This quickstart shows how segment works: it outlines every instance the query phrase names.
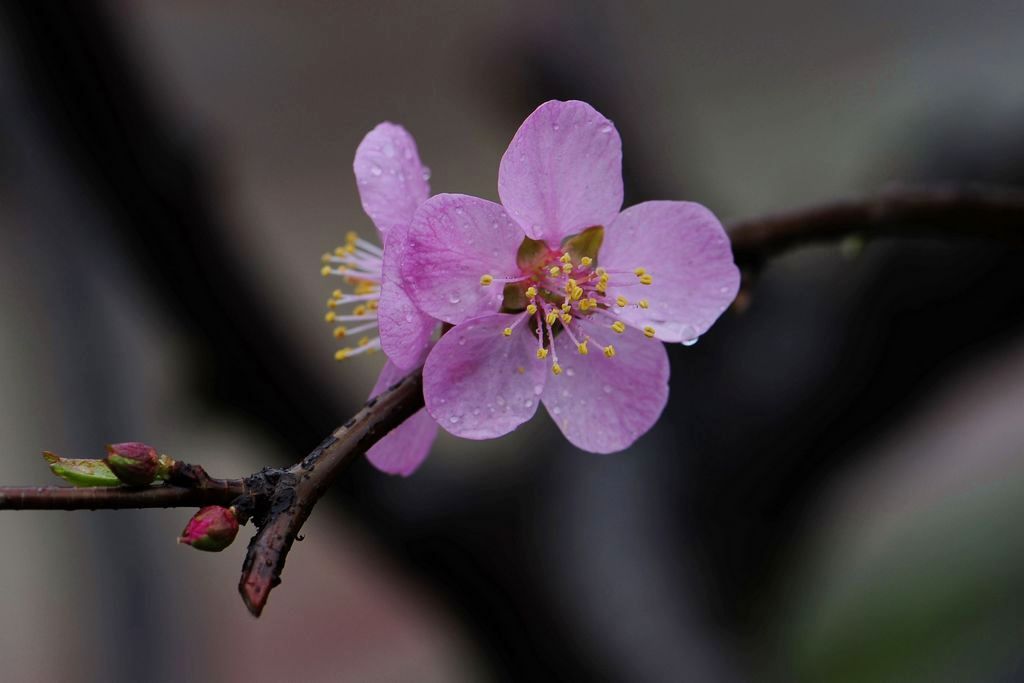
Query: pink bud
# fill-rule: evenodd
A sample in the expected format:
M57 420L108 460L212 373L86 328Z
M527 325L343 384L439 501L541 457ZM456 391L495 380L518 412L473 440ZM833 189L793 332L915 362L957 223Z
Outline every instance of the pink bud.
M159 456L154 448L138 441L107 445L106 464L122 483L139 486L151 484L156 477L159 465Z
M221 551L232 543L237 534L239 526L234 508L227 508L220 506L208 506L200 509L189 521L178 542L189 545L199 550L215 552Z

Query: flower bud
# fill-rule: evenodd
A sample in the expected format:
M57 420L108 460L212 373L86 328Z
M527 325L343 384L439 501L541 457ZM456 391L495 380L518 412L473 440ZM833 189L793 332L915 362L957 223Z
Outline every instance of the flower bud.
M156 477L160 461L159 456L154 448L139 441L107 445L107 456L104 460L109 468L121 482L129 485L140 486L147 485L153 482Z
M178 539L179 543L190 545L199 550L215 552L221 551L232 543L237 534L239 526L234 507L228 508L220 506L208 506L200 509L191 519Z

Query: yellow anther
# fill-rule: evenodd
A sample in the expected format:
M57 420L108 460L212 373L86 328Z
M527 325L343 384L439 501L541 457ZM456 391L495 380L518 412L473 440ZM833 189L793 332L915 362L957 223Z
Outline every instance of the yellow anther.
M510 337L512 333L512 328L508 327L505 327L503 331L503 335L506 337Z
M339 305L340 301L335 299L328 299L327 303L327 307L330 308L335 308Z
M370 338L366 336L363 337L358 340L358 344L360 347L367 346L370 342Z
M345 247L345 252L348 254L354 254L356 250L355 244L353 243L354 244L350 244Z
M590 308L589 299L582 299L579 304L581 312L582 311L586 311Z
M561 310L564 312L570 312L572 308L571 304L565 303L564 302L561 306Z
M336 361L341 361L347 358L350 353L350 349L346 348L336 350L334 357Z
M378 309L379 305L379 301L375 300L373 300L366 303L369 310L374 311Z
M626 327L624 323L620 321L617 321L611 325L612 330L619 334L624 333Z
M492 284L494 280L493 276L489 274L483 274L480 279L480 284L483 286L488 286Z
M599 281L597 285L595 286L595 290L600 294L605 294L607 289L607 283Z
M607 283L610 279L608 274L606 273L601 273L599 277L599 282L603 283Z
M525 367L519 366L517 369L517 373L520 374L525 374Z
M602 276L606 275L606 271L603 267L600 267L596 268L595 273L600 276Z
M334 253L336 256L343 257L347 252L345 248L340 246L335 248Z
M610 358L615 357L616 353L612 344L607 346L603 347L603 352L606 357Z
M642 299L638 301L638 304L641 309L648 309L649 307L649 301L646 299Z
M573 269L573 267L571 263L567 263L563 265L561 269L563 274L567 275L571 273Z
M546 358L548 354L548 350L544 348L537 348L536 355L537 359L542 359Z
M562 369L558 363L557 362L552 364L552 370L553 374L557 376L561 374L562 373Z
M331 260L332 256L330 253L326 252L322 254L321 259L322 263L327 263Z
M593 261L591 257L583 256L585 257L582 257L580 262L582 266L587 266L591 265Z
M577 287L577 282L574 278L570 278L567 280L566 287L567 291L571 291Z
M346 335L347 331L346 327L342 326L338 326L333 332L335 338L340 339Z
M375 284L366 281L362 281L357 284L355 291L356 294L364 294L375 293L377 290Z
M641 267L638 267L633 271L635 275L639 277L644 275L646 272L645 268Z
M648 285L652 284L652 275L647 274L640 276L640 283L644 285Z
M546 321L548 325L553 325L557 321L558 317L557 312L552 312L548 313L546 317Z
M335 315L334 311L328 311L325 315L325 321L329 323L333 322L335 319Z
M656 330L651 326L645 326L643 329L645 336L649 338L653 338L656 334Z
M332 298L338 299L342 299L344 295L344 293L339 289L335 289L331 294Z
M353 314L359 316L365 315L367 311L367 307L364 305L358 305L353 310Z
M620 307L624 307L628 305L628 301L625 296L619 295L616 299L616 304Z
M358 234L354 231L348 231L346 234L346 242L350 244L355 243L358 239Z
M571 293L571 297L574 301L578 301L582 297L584 290L579 287L575 287Z
M555 277L561 274L561 268L557 266L554 266L549 269L549 274L553 277Z
M568 253L564 253L560 258L560 260L563 264L567 264L571 263L571 257Z
M537 294L537 290L535 286L531 286L526 289L525 296L530 299L534 298Z
M589 353L586 340L577 344L577 348L578 352L582 355L588 355Z
M534 304L529 304L526 308L526 312L530 315L532 315L536 314L537 310L538 310L536 305Z
M328 266L326 265L322 267L320 272L322 276L326 277L330 275L332 271L332 269Z
M567 326L571 323L573 319L571 315L567 313L563 313L561 317L562 323L566 326Z
M595 298L589 298L587 299L588 303L588 307L591 308L596 308L598 304L597 299Z

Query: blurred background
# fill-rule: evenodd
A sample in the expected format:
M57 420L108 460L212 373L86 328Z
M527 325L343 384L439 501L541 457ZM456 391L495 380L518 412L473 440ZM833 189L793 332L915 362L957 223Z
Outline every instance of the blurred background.
M616 122L624 141L627 205L652 198L692 199L728 220L879 189L894 181L971 180L1024 184L1024 5L1015 1L717 2L189 2L77 0L69 3L5 2L0 10L0 479L9 484L50 484L39 451L98 458L107 442L141 440L226 477L296 461L367 397L382 358L335 363L318 258L352 229L375 236L358 200L350 163L360 138L382 119L402 123L415 135L435 192L456 191L495 199L498 159L523 117L545 99L584 98ZM11 681L1003 681L1024 680L1024 355L1021 254L984 241L886 241L853 254L832 246L803 249L769 264L745 314L728 313L694 348L674 347L671 402L657 427L627 452L606 457L578 452L541 416L505 439L483 444L441 438L423 468L408 479L388 477L360 461L317 509L260 621L248 616L235 590L245 542L210 556L174 544L190 511L0 513L0 663Z

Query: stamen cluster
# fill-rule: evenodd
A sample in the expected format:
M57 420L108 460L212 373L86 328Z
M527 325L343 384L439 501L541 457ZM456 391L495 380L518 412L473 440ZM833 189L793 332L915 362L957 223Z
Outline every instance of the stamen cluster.
M361 238L354 231L346 234L346 243L330 253L323 254L321 273L324 277L339 276L351 291L346 292L339 288L334 290L327 302L328 311L325 315L326 323L343 323L334 328L334 338L341 340L366 332L371 333L360 337L355 346L339 348L335 353L335 359L339 361L364 353L372 353L380 348L380 337L371 335L378 330L378 308L380 295L383 249ZM338 311L339 307L353 305L348 312Z

